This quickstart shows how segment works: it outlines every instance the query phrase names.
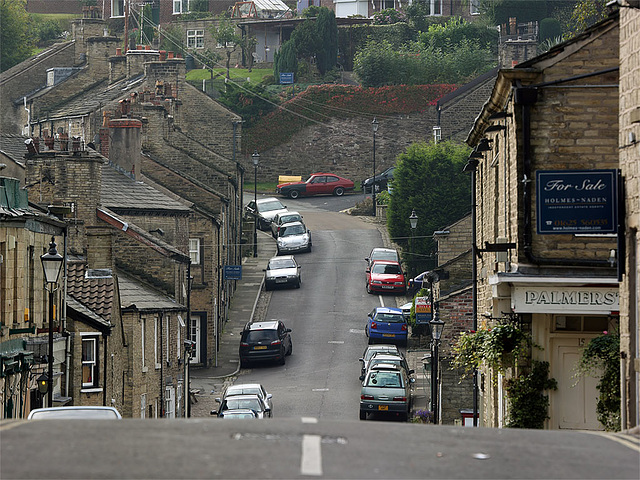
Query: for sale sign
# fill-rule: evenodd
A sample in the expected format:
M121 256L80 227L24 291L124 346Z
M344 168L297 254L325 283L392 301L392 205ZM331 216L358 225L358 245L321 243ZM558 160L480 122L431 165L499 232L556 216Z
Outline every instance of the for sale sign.
M537 234L617 233L617 170L576 170L536 171L536 198Z
M415 306L416 324L428 324L432 318L431 305L428 297L415 297Z

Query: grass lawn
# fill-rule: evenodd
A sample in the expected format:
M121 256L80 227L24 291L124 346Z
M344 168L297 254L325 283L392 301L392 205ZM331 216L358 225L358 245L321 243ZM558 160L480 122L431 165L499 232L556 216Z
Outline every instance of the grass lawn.
M261 69L253 68L251 72L243 68L230 68L230 77L233 81L240 82L244 82L248 78L250 78L250 82L255 84L260 83L265 75L273 75L273 69ZM194 69L187 72L186 77L187 81L193 80L194 81L209 80L211 77L210 71L205 69ZM219 74L226 77L226 68L214 68L214 75Z

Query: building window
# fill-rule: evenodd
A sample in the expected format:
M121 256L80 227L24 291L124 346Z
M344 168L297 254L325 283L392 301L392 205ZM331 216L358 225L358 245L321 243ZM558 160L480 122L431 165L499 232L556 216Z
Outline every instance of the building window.
M145 352L146 344L145 340L146 334L146 319L142 317L141 322L141 355L142 367L143 371L145 371L146 365L146 357Z
M141 394L140 400L141 398L140 409L140 418L146 418L146 394Z
M395 0L382 0L382 10L387 9L391 9L395 8Z
M157 369L161 368L159 360L159 354L161 346L160 343L161 341L159 336L161 328L160 321L158 317L154 317L154 358L155 368Z
M187 48L191 48L200 49L204 48L204 30L187 30Z
M429 8L429 15L434 16L441 16L442 14L442 0L428 0L427 6L428 4Z
M111 17L125 17L124 1L125 0L112 0L111 5Z
M470 14L473 15L480 15L479 6L480 0L470 0L469 4L470 8Z
M170 317L168 314L165 318L165 326L164 331L166 336L165 343L165 361L168 362L170 361L170 340L171 342L170 335Z
M98 367L97 363L98 353L98 337L82 337L82 387L85 388L98 386Z
M557 332L602 332L610 329L609 326L609 320L607 316L596 316L564 315L554 316L555 324L554 330Z
M189 0L173 0L173 14L189 13L189 7Z
M189 239L189 253L191 260L192 265L200 265L200 239Z

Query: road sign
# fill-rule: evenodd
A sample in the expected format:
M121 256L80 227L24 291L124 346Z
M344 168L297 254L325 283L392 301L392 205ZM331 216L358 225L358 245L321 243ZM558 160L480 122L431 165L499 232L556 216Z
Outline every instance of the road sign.
M242 265L225 265L223 270L224 280L242 280Z

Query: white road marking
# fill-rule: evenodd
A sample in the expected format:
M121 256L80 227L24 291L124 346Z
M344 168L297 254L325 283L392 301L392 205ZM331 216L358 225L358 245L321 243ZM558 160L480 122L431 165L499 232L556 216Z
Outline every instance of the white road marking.
M365 330L363 329L351 329L350 328L349 333L359 334L363 334Z
M327 388L315 388L311 390L314 392L320 392L329 391L329 389Z
M342 341L328 341L328 344L343 344L346 342Z
M301 470L301 475L318 476L322 476L321 442L321 436L315 435L304 435L302 443Z
M301 417L301 422L307 424L316 424L318 423L318 419L315 417Z
M384 300L383 296L382 295L378 295L380 302L381 307L385 307Z

